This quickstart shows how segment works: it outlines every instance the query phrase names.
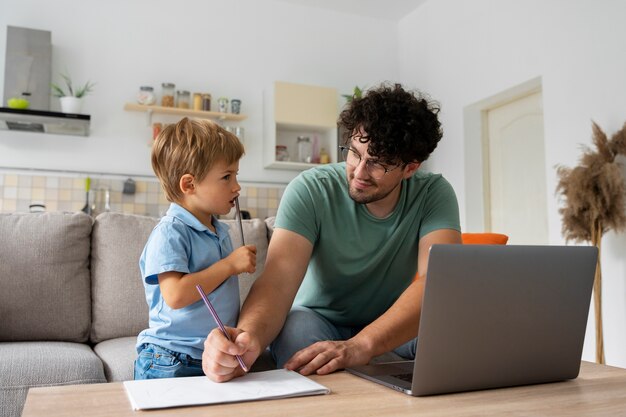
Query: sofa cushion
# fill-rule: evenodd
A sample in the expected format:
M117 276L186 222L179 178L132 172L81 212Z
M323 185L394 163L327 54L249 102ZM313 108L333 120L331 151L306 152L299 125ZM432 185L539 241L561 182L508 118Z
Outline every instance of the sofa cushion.
M91 319L90 275L89 268L90 236L92 228L92 218L84 213L24 213L0 214L0 317L2 321L0 328L0 341L55 340L78 342L87 341Z
M139 269L139 258L149 235L159 220L155 218L128 214L107 212L96 217L93 228L91 257L93 302L92 307L92 324L90 340L94 343L118 337L135 336L148 326L148 308Z
M270 240L274 230L275 218L275 216L273 216L265 219L265 222L267 230L267 237L269 243L269 239Z
M257 253L257 263L255 272L252 274L247 273L239 274L240 300L242 305L252 285L256 279L264 270L265 262L267 255L268 241L266 224L262 219L254 218L255 219L242 220L242 225L244 233L245 244L252 244L256 245ZM241 234L236 220L221 220L230 227L229 233L231 237L233 248L241 247Z
M108 382L126 381L134 379L134 361L137 357L135 346L137 341L136 336L131 336L107 340L97 344L93 347L94 351L103 362L105 375Z
M114 213L103 213L96 218L93 229L91 262L92 269L93 318L90 340L94 343L120 337L135 336L148 325L148 309L139 269L139 258L149 235L159 219L128 214ZM246 244L255 244L257 248L257 266L255 274L240 274L240 298L242 303L253 282L263 270L267 249L267 230L264 221L259 219L249 219L242 222ZM223 220L230 228L230 236L235 248L241 245L240 234L236 220Z
M8 342L0 344L0 416L19 416L26 398L28 387L94 383L102 383L106 381L101 361L88 346L84 344L63 342Z

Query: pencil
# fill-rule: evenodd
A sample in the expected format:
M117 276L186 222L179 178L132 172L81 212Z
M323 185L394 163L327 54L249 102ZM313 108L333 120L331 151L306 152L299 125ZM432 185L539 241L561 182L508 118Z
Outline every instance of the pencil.
M229 341L232 341L227 332L224 326L212 304L210 302L208 298L205 294L200 285L196 285L196 289L200 294L204 302L213 318L224 335ZM248 373L248 369L240 355L236 355L236 359L238 360L239 364L244 371Z
M239 202L238 197L235 200L236 216L237 214L239 228L241 237L242 246L245 246L244 236L242 224L242 220Z

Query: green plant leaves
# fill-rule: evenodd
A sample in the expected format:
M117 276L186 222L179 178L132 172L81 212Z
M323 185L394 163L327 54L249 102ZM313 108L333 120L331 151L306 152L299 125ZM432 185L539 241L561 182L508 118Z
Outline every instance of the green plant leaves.
M60 85L55 83L51 83L52 94L56 97L75 96L73 97L81 98L92 92L95 85L96 84L89 81L83 85L75 89L70 76L66 74L60 74L65 83L66 91Z

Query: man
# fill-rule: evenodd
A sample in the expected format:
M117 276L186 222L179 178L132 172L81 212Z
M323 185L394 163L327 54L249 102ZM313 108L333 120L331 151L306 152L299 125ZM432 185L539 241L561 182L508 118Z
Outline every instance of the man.
M346 367L368 363L373 357L392 350L404 357L413 359L430 246L437 243L461 243L457 200L449 183L439 175L418 172L421 163L428 158L442 136L437 107L421 96L406 91L398 84L370 90L363 98L354 98L340 116L339 122L346 130L345 145L341 150L345 163L325 165L303 172L288 185L280 204L263 274L256 281L243 307L237 329L228 328L233 343L216 331L210 333L205 343L203 370L210 379L222 382L243 374L234 355L239 354L249 366L271 342L271 352L278 366L297 371L304 375L329 373Z

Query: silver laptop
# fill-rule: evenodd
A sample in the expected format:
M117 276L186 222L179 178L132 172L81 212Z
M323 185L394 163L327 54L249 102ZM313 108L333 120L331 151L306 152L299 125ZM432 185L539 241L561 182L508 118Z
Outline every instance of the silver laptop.
M422 308L415 360L347 368L349 372L414 396L428 395L551 382L577 378L579 371L597 257L597 249L593 247L558 246L470 245L433 245L430 252L426 284Z

